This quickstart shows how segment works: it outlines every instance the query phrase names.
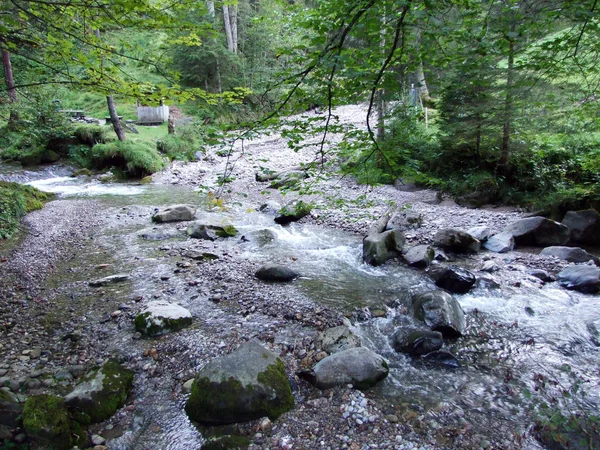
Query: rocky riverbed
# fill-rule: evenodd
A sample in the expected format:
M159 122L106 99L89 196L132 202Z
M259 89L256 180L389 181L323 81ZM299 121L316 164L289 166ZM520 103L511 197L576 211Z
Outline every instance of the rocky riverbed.
M328 288L316 295L300 283L282 284L264 283L253 276L262 263L275 262L293 267L302 263L301 253L274 251L267 262L251 255L260 253L256 229L267 229L272 220L269 210L296 200L299 192L268 188L269 182L257 181L257 173L285 171L313 161L318 149L312 146L292 153L278 134L274 134L243 143L234 141L228 152L210 148L202 160L191 163L176 162L152 179L154 187L169 186L148 197L121 200L62 198L25 217L28 233L15 251L0 250L1 382L21 400L36 393L49 392L65 395L91 366L113 359L135 371L134 388L124 407L110 419L89 429L97 444L113 449L183 449L200 447L211 430L196 431L182 412L186 397L183 385L207 362L234 349L247 340L255 340L281 356L294 389L296 407L273 422L259 420L228 427L226 431L248 436L251 449L413 449L544 448L531 437L530 418L524 409L517 428L497 404L473 402L473 408L452 401L422 401L423 395L387 398L381 389L358 391L346 386L320 391L295 374L323 358L313 340L319 331L347 322L371 340L370 329L390 326L371 317L391 314L395 302L341 306L321 299L329 295ZM324 171L319 179L314 175L306 180L317 193L301 197L315 206L298 224L296 239L321 233L332 243L338 236L321 230L344 230L343 242L359 242L374 222L394 206L419 217L419 225L404 232L408 245L431 244L439 229L486 226L495 234L526 213L507 208L466 209L430 190L407 190L402 186L366 187ZM538 256L539 249L526 249L502 254L487 252L455 257L455 262L497 285L508 296L518 296L522 289L542 290L546 283L527 273L536 268L555 274L568 264L554 257ZM152 224L150 219L156 209L169 203L194 203L199 206L198 219L221 224L235 223L240 235L214 241L190 239L184 234L188 223ZM158 338L144 338L132 325L136 314L149 300L170 300L192 311L193 326ZM504 365L487 369L497 396L515 389ZM482 334L497 326L510 329L512 322L478 327L477 298L460 299L469 305L468 324ZM337 110L341 122L363 127L364 107L350 106ZM22 443L27 439L21 428L1 426L0 438ZM96 287L89 282L114 274L127 274L121 281ZM222 190L215 181L224 174L233 179ZM567 303L583 301L556 287ZM423 271L414 270L415 277L427 278ZM402 262L390 261L388 267L402 266ZM315 278L306 262L302 268ZM443 368L435 376L447 378ZM592 306L597 304L597 296L590 296ZM505 385L498 373L505 370ZM262 212L257 212L264 203L270 205ZM189 190L200 187L201 195Z

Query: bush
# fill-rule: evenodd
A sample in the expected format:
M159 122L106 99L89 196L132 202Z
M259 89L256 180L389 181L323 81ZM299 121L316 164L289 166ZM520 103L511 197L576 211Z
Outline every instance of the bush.
M117 141L104 144L98 144L93 147L90 152L90 160L94 167L100 169L113 167L122 170L126 177L140 178L158 171L164 167L164 162L157 150L148 144L137 141Z
M157 147L158 151L167 156L172 160L175 159L191 161L195 159L195 153L202 150L202 145L204 144L204 140L198 129L193 125L188 125L176 129L176 135L169 135L157 142Z
M86 146L92 147L100 143L105 143L105 129L98 125L78 125L75 129L73 134L79 144L88 145Z
M44 193L32 187L11 182L0 181L0 238L3 239L10 237L18 227L20 219L28 212L43 208L44 202L52 198L54 194Z

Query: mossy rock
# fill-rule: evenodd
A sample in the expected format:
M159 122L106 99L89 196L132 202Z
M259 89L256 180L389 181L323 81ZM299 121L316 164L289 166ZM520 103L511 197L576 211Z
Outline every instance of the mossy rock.
M217 227L216 232L217 236L224 238L231 237L233 237L237 235L238 231L233 225L227 225L223 227Z
M214 424L222 424L249 421L267 416L273 420L294 407L294 401L289 382L282 362L276 355L255 342L248 342L232 353L209 362L197 375L192 385L191 395L185 407L186 412L191 419L201 423Z
M243 450L248 448L250 441L247 437L238 435L226 435L221 437L210 438L202 445L201 450Z
M4 425L13 428L19 425L23 410L23 405L18 402L17 398L14 394L3 389L0 389L0 426Z
M149 302L135 318L135 326L137 330L149 336L158 336L182 329L192 324L192 315L188 310L178 305L162 300Z
M65 401L68 407L76 413L88 415L92 423L101 422L111 417L119 408L123 406L132 385L134 375L133 371L129 370L114 362L107 362L103 366L88 373L69 395L65 396Z
M280 210L279 209L278 214L275 218L274 221L279 224L284 225L297 221L301 219L307 215L312 211L312 205L301 200L297 200L285 206Z
M63 399L52 395L43 394L29 397L25 403L23 414L23 424L26 432L29 438L40 446L40 448L62 450L70 449L73 445L73 430L68 410Z

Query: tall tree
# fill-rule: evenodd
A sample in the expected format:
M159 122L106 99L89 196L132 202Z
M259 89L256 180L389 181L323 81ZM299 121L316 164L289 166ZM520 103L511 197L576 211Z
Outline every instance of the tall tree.
M17 124L19 117L14 105L17 101L17 96L13 74L12 66L9 52L3 48L1 49L5 81L9 101L11 104L8 125L9 129L14 130L17 128Z

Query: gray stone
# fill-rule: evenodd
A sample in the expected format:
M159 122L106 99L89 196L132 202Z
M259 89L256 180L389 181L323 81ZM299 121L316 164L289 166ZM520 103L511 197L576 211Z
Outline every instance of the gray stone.
M503 231L513 235L516 246L541 246L566 245L570 238L570 231L567 226L543 217L532 217L521 219L508 225Z
M186 232L189 237L197 239L201 239L213 241L219 237L225 238L235 236L237 233L237 229L231 225L220 226L222 225L215 225L198 223L194 223L189 225Z
M350 384L359 389L367 389L387 377L389 370L386 362L382 357L363 347L356 347L336 353L323 359L313 367L311 381L318 389L328 389L337 386L342 386Z
M396 330L391 339L392 345L396 351L400 352L407 353L413 356L420 356L440 349L443 344L443 338L441 333L437 331L425 330L414 327L403 327L397 330Z
M452 368L459 368L460 364L456 357L450 353L446 351L435 351L424 356L424 358L427 362Z
M455 229L443 229L436 233L433 239L435 245L447 251L450 251L456 253L477 253L480 249L480 241L470 234L461 230Z
M423 216L419 213L410 210L408 211L396 211L390 218L386 225L385 230L390 230L397 229L403 231L420 228L423 223Z
M278 211L277 215L274 219L275 222L281 225L285 225L299 220L309 214L312 208L311 205L301 200L296 200L286 205Z
M442 288L452 293L463 294L469 291L476 282L476 277L469 271L455 265L451 265L446 267L435 267L430 270L429 274L435 281L437 286Z
M528 274L544 282L551 282L556 281L556 278L552 275L546 271L542 269L533 269L528 272Z
M482 243L486 241L492 234L490 228L485 226L479 226L471 228L466 232L470 234Z
M391 230L378 234L368 235L363 241L363 261L368 264L376 266L383 264L390 259L400 256L405 244L405 238L401 231L397 230Z
M600 259L590 254L586 251L578 247L554 246L543 248L543 250L540 253L541 256L553 256L566 261L576 263L580 263L584 262L591 261L598 265L600 264Z
M16 427L19 423L23 410L23 406L19 404L16 396L6 390L0 389L0 425L5 425L11 427Z
M195 216L197 208L193 205L187 204L180 204L174 205L161 209L152 216L152 221L159 223L182 221L187 221L192 220Z
M130 276L127 274L117 274L109 276L103 278L92 281L89 282L89 286L94 287L103 287L108 285L117 283L129 280Z
M274 215L278 214L279 210L281 209L281 205L280 204L276 202L271 200L259 206L258 211L265 213L265 214Z
M263 281L287 282L293 280L299 276L297 272L287 267L275 264L270 264L260 267L255 274L255 277Z
M426 245L418 245L408 249L403 255L404 261L410 266L420 268L427 268L433 260L435 255L435 252L432 246Z
M267 417L274 419L293 408L294 401L290 386L282 361L274 354L257 343L249 341L230 354L212 360L205 365L196 376L191 389L191 394L185 406L185 410L190 419L203 423L221 424L241 422Z
M361 340L354 334L350 330L346 325L336 326L325 330L319 334L315 342L315 347L324 351L330 354L336 353L347 349L361 346Z
M506 232L502 232L491 237L483 243L483 247L487 250L497 253L505 253L513 250L515 246L515 242L514 238L512 234Z
M593 266L583 264L585 265L572 265L565 268L558 274L557 279L562 286L568 289L576 290L585 293L597 293L600 289L600 268Z
M192 385L194 381L193 377L192 379L187 380L182 386L182 393L186 394L191 393Z
M176 304L161 300L152 301L145 305L135 319L135 326L137 330L149 336L157 336L176 331L191 325L192 321L192 315L188 310Z
M572 242L591 245L600 245L600 215L595 209L588 209L590 210L572 211L567 212L561 223L570 229L570 238Z
M415 295L412 299L412 313L415 318L423 322L432 330L441 332L444 338L455 338L461 336L465 327L465 320L464 313L460 305L451 295L443 291L440 290L436 291L431 291Z
M65 397L65 402L68 407L88 415L93 423L101 422L111 417L119 408L123 406L132 385L134 375L133 371L125 368L114 362L107 362L103 366L88 373L74 389L74 390Z

